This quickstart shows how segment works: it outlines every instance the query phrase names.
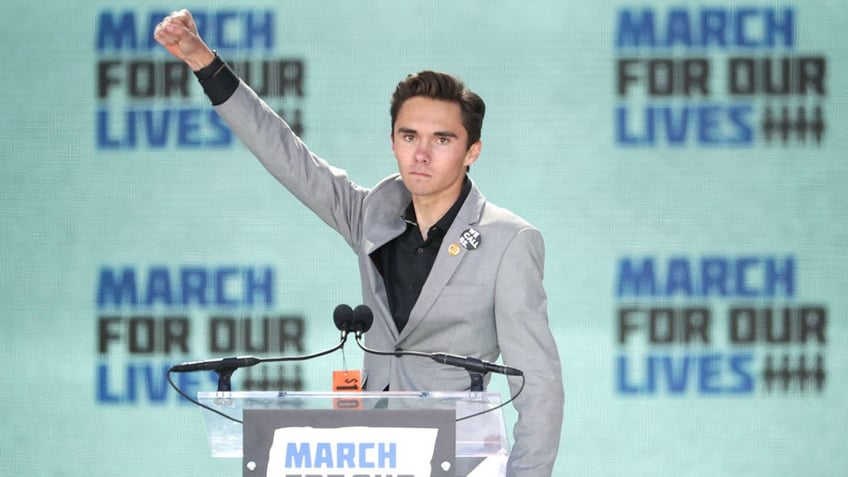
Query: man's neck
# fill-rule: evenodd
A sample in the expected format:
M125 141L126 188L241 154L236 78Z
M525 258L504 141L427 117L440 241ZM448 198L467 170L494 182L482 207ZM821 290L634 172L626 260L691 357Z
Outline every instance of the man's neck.
M458 191L450 196L441 197L436 200L430 200L429 198L413 197L412 201L415 210L416 222L423 238L427 239L428 232L432 226L436 224L447 212L455 202L459 195Z
M421 233L422 237L426 240L430 229L441 219L442 219L456 202L462 193L464 184L460 182L459 186L447 191L437 196L417 196L413 195L412 202L415 213L415 220Z

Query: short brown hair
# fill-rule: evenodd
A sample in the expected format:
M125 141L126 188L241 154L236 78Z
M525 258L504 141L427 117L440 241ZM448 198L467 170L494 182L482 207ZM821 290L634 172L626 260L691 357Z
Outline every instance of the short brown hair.
M391 106L390 110L392 134L394 133L394 127L399 110L405 101L414 97L424 97L458 103L461 109L461 121L468 135L467 149L481 138L482 123L485 113L485 104L481 97L466 87L462 80L451 74L428 70L411 74L398 84L392 96Z

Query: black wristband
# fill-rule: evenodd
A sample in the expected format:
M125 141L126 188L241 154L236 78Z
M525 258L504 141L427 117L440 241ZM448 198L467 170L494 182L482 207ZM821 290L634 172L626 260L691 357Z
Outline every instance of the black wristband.
M204 67L197 71L193 71L195 75L199 81L203 81L207 80L215 75L226 63L218 56L217 52L213 50L215 56L212 62L208 65Z
M219 105L226 101L234 93L238 86L239 80L235 74L223 60L216 53L215 58L210 64L194 73L203 88L206 95L211 101L213 105Z

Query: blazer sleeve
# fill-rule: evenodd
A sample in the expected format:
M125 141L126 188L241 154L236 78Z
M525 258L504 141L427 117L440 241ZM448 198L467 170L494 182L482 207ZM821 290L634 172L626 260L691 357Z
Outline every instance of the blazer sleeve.
M511 477L535 477L551 475L558 450L563 416L564 394L560 358L548 321L546 292L543 285L544 265L544 243L541 233L533 227L524 227L516 234L505 250L498 269L495 287L495 315L499 345L504 363L523 371L526 382L524 390L514 403L519 416L513 431L514 443L510 456L507 475ZM510 377L508 382L513 395L519 390L521 377Z
M307 146L296 136L287 123L274 111L244 82L240 81L238 88L228 100L214 108L240 140L272 175L294 195L325 222L342 235L351 247L355 247L359 239L363 206L368 190L352 182L345 171L332 166L309 150Z

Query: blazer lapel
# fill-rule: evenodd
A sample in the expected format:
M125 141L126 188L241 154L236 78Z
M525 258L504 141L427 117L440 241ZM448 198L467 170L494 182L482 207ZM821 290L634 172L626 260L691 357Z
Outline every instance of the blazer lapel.
M479 222L485 203L485 199L472 181L472 188L466 200L444 238L433 266L418 298L410 313L409 319L399 338L404 339L420 324L441 294L446 285L459 266L468 250L463 247L459 247L459 254L451 255L447 249L453 244L458 244L461 234L472 225Z
M373 201L375 206L368 210L368 214L365 218L360 267L362 280L366 280L367 286L380 309L375 315L384 318L384 324L391 332L393 338L397 340L398 334L397 328L391 316L384 281L370 257L373 252L402 233L406 229L406 224L401 217L401 213L410 199L409 194L398 177L394 182L385 185L378 200Z

